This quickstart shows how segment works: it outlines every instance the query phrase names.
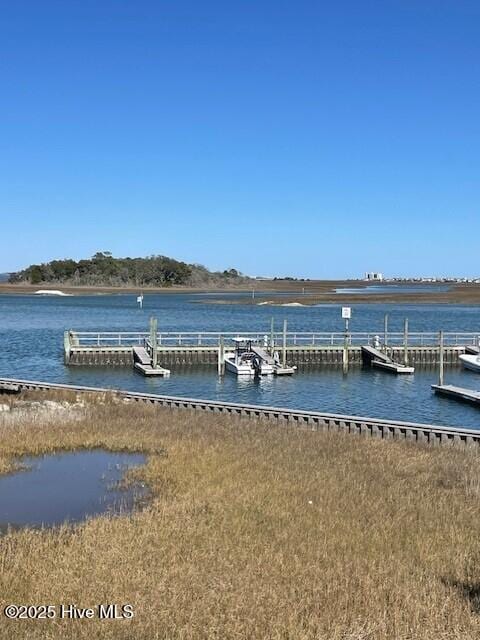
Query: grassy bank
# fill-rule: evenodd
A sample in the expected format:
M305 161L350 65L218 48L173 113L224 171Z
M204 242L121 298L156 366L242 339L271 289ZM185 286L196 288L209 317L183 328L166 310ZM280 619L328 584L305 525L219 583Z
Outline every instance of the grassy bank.
M331 283L306 283L304 294L297 285L296 289L287 287L283 289L279 287L275 290L286 293L281 299L273 297L267 293L258 293L255 297L239 301L225 298L211 299L210 304L249 304L253 305L266 304L275 306L295 303L305 306L322 304L460 304L471 305L480 303L480 284L452 284L448 291L442 291L439 287L430 291L422 291L414 293L410 293L399 291L392 284L385 292L362 294L346 293L336 294L334 289L343 287L354 288L363 288L366 283L353 282Z
M19 455L97 447L148 453L148 464L139 472L152 489L152 501L144 510L125 517L98 517L72 529L11 531L0 538L0 608L9 603L55 604L72 603L85 607L103 603L133 604L135 619L114 621L84 620L1 621L0 638L230 639L259 638L292 639L468 639L480 636L480 575L480 459L477 452L362 439L212 416L120 403L101 398L68 408L32 409L13 400L11 410L0 413L0 472L11 469ZM74 396L53 394L54 401L74 402ZM28 395L28 401L46 397Z

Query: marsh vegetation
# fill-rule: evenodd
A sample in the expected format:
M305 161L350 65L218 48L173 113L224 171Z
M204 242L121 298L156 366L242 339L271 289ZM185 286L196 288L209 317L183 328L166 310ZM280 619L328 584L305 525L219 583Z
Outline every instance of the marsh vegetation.
M366 440L352 436L309 431L257 422L125 403L109 397L82 397L80 403L73 394L51 394L49 408L44 406L45 394L27 394L0 402L8 406L0 414L0 471L4 474L16 466L19 456L98 448L147 454L147 464L131 471L132 477L149 485L152 497L146 508L121 517L100 516L69 528L11 530L0 537L0 597L2 609L8 603L56 604L73 603L85 607L103 603L132 604L136 616L131 620L2 620L0 637L20 639L236 638L387 640L475 638L480 635L480 459L477 451L452 448L430 448L403 443Z

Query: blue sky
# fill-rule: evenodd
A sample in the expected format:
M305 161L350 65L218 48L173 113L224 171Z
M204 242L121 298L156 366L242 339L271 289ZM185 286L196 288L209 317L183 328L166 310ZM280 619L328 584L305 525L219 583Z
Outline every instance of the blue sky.
M98 250L111 250L116 256L163 254L215 268L236 267L249 274L278 274L324 278L359 277L366 270L380 270L390 275L478 275L480 230L480 3L460 0L238 1L130 0L0 1L0 272L59 257L88 257Z

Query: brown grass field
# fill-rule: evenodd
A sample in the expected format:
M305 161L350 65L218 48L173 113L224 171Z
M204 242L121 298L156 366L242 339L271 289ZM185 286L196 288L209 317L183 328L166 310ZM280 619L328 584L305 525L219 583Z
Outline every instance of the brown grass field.
M119 451L141 451L147 453L147 465L134 473L149 484L153 495L147 506L127 516L99 516L73 528L11 530L0 537L0 638L20 640L129 639L422 640L474 639L480 637L480 458L476 449L436 448L275 426L260 422L169 410L99 398L76 405L74 395L49 394L48 398L70 400L73 406L65 411L36 411L17 403L47 397L28 393L12 400L0 395L0 403L10 402L12 410L0 413L0 473L11 471L20 455L99 447ZM2 612L8 603L94 606L100 603L132 604L136 616L131 620L7 620Z

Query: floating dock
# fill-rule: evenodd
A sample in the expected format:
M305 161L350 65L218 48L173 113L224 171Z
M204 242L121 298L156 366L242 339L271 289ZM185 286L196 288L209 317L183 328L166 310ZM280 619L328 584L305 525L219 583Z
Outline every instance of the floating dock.
M457 400L478 405L480 405L480 391L460 387L452 385L432 385L432 388L436 394L451 398Z
M404 365L393 362L388 362L377 360L372 360L372 366L381 369L390 373L399 374L413 374L416 369L413 367Z
M133 348L134 368L145 376L155 376L170 377L170 370L166 369L155 363L145 347L138 346Z

